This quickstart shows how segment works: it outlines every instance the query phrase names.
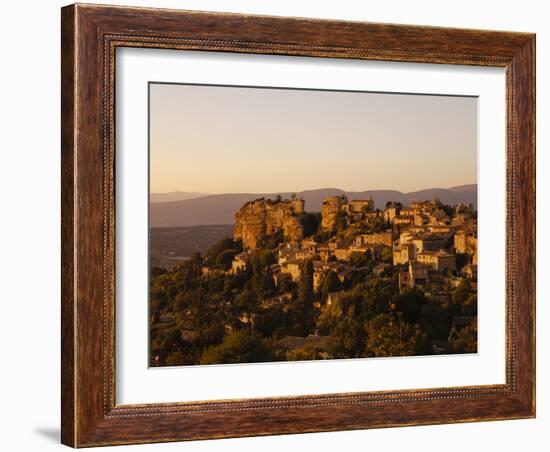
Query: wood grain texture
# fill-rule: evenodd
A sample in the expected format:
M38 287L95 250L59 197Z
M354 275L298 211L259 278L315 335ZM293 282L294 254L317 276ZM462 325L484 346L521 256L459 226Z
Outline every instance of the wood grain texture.
M74 254L75 246L74 235L75 213L74 202L74 151L76 147L74 142L75 116L75 65L74 52L75 48L74 29L74 8L67 8L62 10L62 18L61 39L62 43L61 56L61 71L62 75L61 88L62 96L61 100L62 120L61 141L61 225L62 229L61 252L62 269L61 274L61 300L62 304L61 315L61 388L62 392L61 407L63 418L61 430L61 439L64 444L75 444L75 409L76 388L74 383L75 371L74 352L76 335L74 317L77 311L73 305L75 300L74 291Z
M530 34L349 22L83 5L63 7L62 14L62 442L73 447L337 430L534 417L535 411L535 166L535 36ZM115 207L114 74L117 46L290 55L506 67L507 136L506 303L506 381L504 385L223 401L119 406L115 404L114 316L115 312Z

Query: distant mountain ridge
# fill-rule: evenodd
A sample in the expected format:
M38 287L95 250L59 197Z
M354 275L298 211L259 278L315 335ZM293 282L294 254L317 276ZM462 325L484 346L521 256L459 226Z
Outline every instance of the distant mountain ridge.
M170 202L187 200L196 198L208 195L209 194L194 192L190 192L174 191L176 192L162 193L152 193L150 196L150 203L163 202Z
M233 224L235 214L244 203L261 197L274 198L278 195L289 197L292 192L283 192L279 193L243 193L204 195L192 198L167 202L151 201L150 208L150 223L152 227L162 227ZM395 201L407 205L414 201L421 201L439 198L443 203L454 205L461 203L471 203L477 210L477 184L470 184L447 188L432 188L406 193L394 190L369 190L356 192L343 190L336 188L326 188L310 190L295 193L297 197L303 198L305 202L305 210L311 212L320 211L322 202L326 197L344 194L351 200L356 199L367 199L372 195L376 208L384 209L387 201Z

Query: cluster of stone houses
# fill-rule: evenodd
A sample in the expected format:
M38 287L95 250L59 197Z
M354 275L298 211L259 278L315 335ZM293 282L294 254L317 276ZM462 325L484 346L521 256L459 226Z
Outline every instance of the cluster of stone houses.
M343 213L348 224L364 221L368 221L377 218L381 215L380 211L375 210L373 198L366 200L353 200L349 201L345 195L339 195L325 198L322 204L321 214L322 218L321 225L324 231L329 231L334 230L337 225L339 219Z
M277 254L277 263L271 266L271 270L274 277L275 283L278 287L286 277L295 282L299 280L301 273L303 262L306 260L311 259L313 267L313 285L314 291L318 289L327 273L334 271L342 283L348 277L353 270L353 267L347 264L344 259L329 260L331 256L336 256L339 250L336 241L329 241L328 245L324 246L310 239L297 243L283 243L278 247Z
M299 280L304 260L312 260L314 272L314 290L318 289L326 275L332 270L343 283L357 268L354 256L368 255L380 264L374 268L379 274L390 264L381 262L389 256L393 266L401 266L405 269L397 274L400 289L411 288L416 286L435 287L450 283L447 278L456 273L458 253L467 259L461 277L477 279L477 221L472 206L462 204L455 206L453 212L446 211L435 201L413 202L410 207L404 207L397 203L390 203L384 211L374 210L373 199L348 201L344 196L333 196L324 200L322 210L322 229L329 231L336 227L339 216L343 214L348 225L370 221L374 218L383 218L386 229L379 232L356 235L351 241L335 236L324 243L318 243L312 237L293 241L283 241L276 251L277 262L270 267L277 287L287 278L294 282ZM246 268L249 255L253 250L248 250L234 257L231 269L233 274Z
M330 239L320 242L311 237L302 238L287 231L287 225L293 223L296 210L304 205L282 201L281 207L264 202L250 203L245 214L241 212L238 231L246 250L234 256L229 272L235 274L245 270L255 249L253 243L260 243L268 232L283 230L285 239L275 250L275 262L269 268L278 289L277 294L260 302L260 309L268 309L277 306L288 312L293 300L292 287L286 283L299 281L305 261L310 260L313 267L313 290L319 290L328 274L332 271L342 284L367 267L376 276L395 277L400 291L419 287L436 302L448 301L449 290L458 286L465 278L470 279L473 291L477 286L477 262L478 258L476 213L471 205L456 205L452 211L436 202L415 202L406 207L391 202L383 211L375 210L373 200L348 201L344 196L326 198L322 208L321 230L336 232L344 219L346 227L355 224L357 231L376 230L370 233L335 234ZM330 358L326 350L326 338L316 332L305 337L286 336L278 342L278 347L287 352L310 344L320 350L324 358ZM329 292L323 305L317 300L314 305L320 310L339 303L346 291ZM458 330L471 324L475 317L453 317L449 341L453 338ZM239 318L242 323L255 323L259 313L243 313ZM362 227L374 221L382 220L382 226L375 229ZM435 342L431 345L436 351L445 352L446 346ZM376 261L365 267L365 259L355 259L359 255ZM253 208L260 212L266 211L265 219L255 211L248 211Z
M455 206L451 217L434 202L415 202L408 208L401 208L393 206L386 210L385 214L395 229L397 225L398 235L393 245L393 265L408 265L407 270L399 273L398 278L398 284L401 289L419 286L429 287L436 292L444 284L457 284L449 274L457 270L457 255L463 255L466 260L466 264L462 269L462 276L466 277L475 281L477 277L477 221L472 206L462 204Z
M318 243L311 239L307 239L300 242L291 243L283 242L277 249L277 263L272 268L276 284L280 284L281 280L288 277L293 281L298 281L303 263L306 259L311 259L313 267L313 281L314 291L319 288L325 276L332 270L343 283L357 268L350 263L355 252L360 255L368 254L375 259L379 258L383 249L391 250L392 232L381 232L383 233L364 234L358 235L355 240L349 241L334 237L325 243Z

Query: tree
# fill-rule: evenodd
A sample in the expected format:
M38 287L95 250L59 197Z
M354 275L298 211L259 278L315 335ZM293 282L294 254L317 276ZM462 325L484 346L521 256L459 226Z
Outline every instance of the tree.
M289 361L293 361L316 360L322 358L322 350L312 344L306 344L300 347L290 350L286 353L286 359Z
M310 259L308 259L302 264L301 273L298 285L297 296L296 302L292 311L293 317L293 324L295 333L304 336L311 332L313 328L314 313L313 302L313 265Z
M314 235L319 228L321 221L321 217L319 213L303 213L299 215L298 220L302 226L303 230L304 237L308 237Z
M322 224L320 224L315 235L313 237L314 240L319 243L323 243L328 241L329 239L335 235L335 232L331 230L324 230L322 226Z
M423 292L415 288L404 291L404 292L396 296L393 302L396 308L396 310L403 313L403 321L410 323L418 323L420 320L422 306L426 304L426 298Z
M201 268L203 261L201 254L198 252L193 253L189 260L185 262L183 266L182 265L183 281L187 288L191 288L195 287L200 284Z
M165 289L163 284L159 284L160 277L152 277L151 283L150 296L151 301L150 308L150 314L154 323L159 316L161 312L166 306L168 302L168 296Z
M387 201L386 204L386 209L391 208L402 208L402 203L400 202L391 201Z
M456 266L458 270L460 270L467 264L469 260L469 256L466 254L461 253L457 253L456 256Z
M211 322L204 325L198 330L197 344L201 349L208 346L220 343L224 339L225 330L223 322L217 321L215 322Z
M180 312L185 310L189 308L192 304L192 292L186 291L181 291L174 297L172 305L174 313Z
M354 318L344 317L331 332L329 343L329 352L336 358L353 358L360 357L365 348L365 343L366 335L361 323Z
M313 265L311 260L307 258L302 265L300 278L298 286L298 302L304 304L311 304L313 301Z
M392 249L389 247L383 247L380 253L380 260L383 262L388 263L392 263L393 261L393 256Z
M351 265L359 267L367 265L372 260L372 256L370 252L370 250L366 251L368 252L361 252L355 251L351 253L349 260L349 262Z
M470 325L457 331L455 339L452 341L451 346L453 353L477 353L477 320Z
M353 291L341 293L336 298L330 306L325 306L322 311L318 319L317 326L319 330L322 334L331 334L343 319L348 318L357 321L361 325L365 319L367 310L364 301L363 295L360 290L355 290L358 286L356 286Z
M267 309L263 309L259 310L254 322L253 329L264 337L282 336L286 333L287 315L282 306L276 305Z
M462 307L463 309L462 311L463 315L468 316L476 316L477 314L477 295L475 294L471 294L464 303Z
M259 335L242 330L225 336L221 344L207 348L203 353L200 359L200 364L221 364L238 363L265 362L273 359L273 353L267 346Z
M249 318L249 325L251 329L251 324L250 320L253 313L255 313L258 309L259 304L255 294L252 290L244 289L235 297L234 301L234 305L240 313L245 315L248 320Z
M211 264L214 264L220 254L227 250L233 250L234 254L236 254L242 250L242 244L229 238L224 238L212 246L207 252L205 256L206 261Z
M265 242L265 248L269 250L273 250L277 248L279 244L283 242L284 240L284 233L282 230L276 232L267 238Z
M272 295L275 288L273 278L269 269L269 266L275 262L274 254L271 250L257 250L250 258L250 266L252 271L251 288L255 292L257 297L261 299Z
M180 366L184 364L185 358L184 354L180 351L174 351L176 352L171 352L166 356L164 364L167 366Z
M421 307L421 315L420 326L423 331L433 340L447 341L451 327L451 316L448 310L443 307L433 303L427 303Z
M191 294L189 298L190 302L190 308L191 314L190 316L193 320L195 325L195 329L197 329L206 322L208 321L208 310L206 294L205 290L201 288L196 288Z
M329 293L337 291L341 289L341 284L336 272L331 270L325 276L321 285L320 290L321 301L324 303L327 298Z
M423 338L417 325L408 324L398 317L386 314L381 314L366 322L365 328L367 333L367 344L366 349L369 356L379 357L400 356L409 356L427 352L427 341Z
M382 232L383 231L387 228L387 224L384 220L384 218L380 216L381 217L376 217L371 219L367 224L365 230L365 232L370 233Z
M291 275L287 273L283 274L279 274L278 284L278 288L281 293L288 292L295 290L296 286L296 285L293 281Z
M445 214L449 217L453 216L454 212L454 209L449 205L444 204L440 199L436 197L432 202L437 208L443 210Z
M158 332L157 336L157 340L155 342L155 347L152 347L151 354L159 356L161 362L164 362L167 356L171 353L180 351L184 345L183 341L181 337L181 332L176 328L169 328Z
M162 275L168 273L168 272L166 269L158 267L152 267L150 273L151 277L154 277Z
M250 257L250 263L252 270L254 276L260 276L265 270L268 266L276 262L274 254L271 250L260 249L253 253Z
M340 234L344 232L344 231L347 227L347 221L346 216L344 212L338 212L335 224L335 228L336 232Z
M372 278L368 282L355 286L352 291L355 294L361 297L364 311L367 318L372 318L379 314L387 312L389 305L397 294L397 289L395 283L377 278Z
M470 296L471 294L471 285L468 279L463 279L453 293L452 298L453 303L463 305Z
M230 267L234 257L238 252L238 250L234 249L226 249L218 254L215 260L215 262L216 266L224 269L228 269Z

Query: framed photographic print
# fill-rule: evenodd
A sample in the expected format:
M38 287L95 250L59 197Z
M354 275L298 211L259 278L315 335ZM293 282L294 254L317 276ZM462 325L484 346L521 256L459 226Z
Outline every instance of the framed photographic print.
M62 443L77 447L535 417L535 38L532 34L75 4L62 9Z

